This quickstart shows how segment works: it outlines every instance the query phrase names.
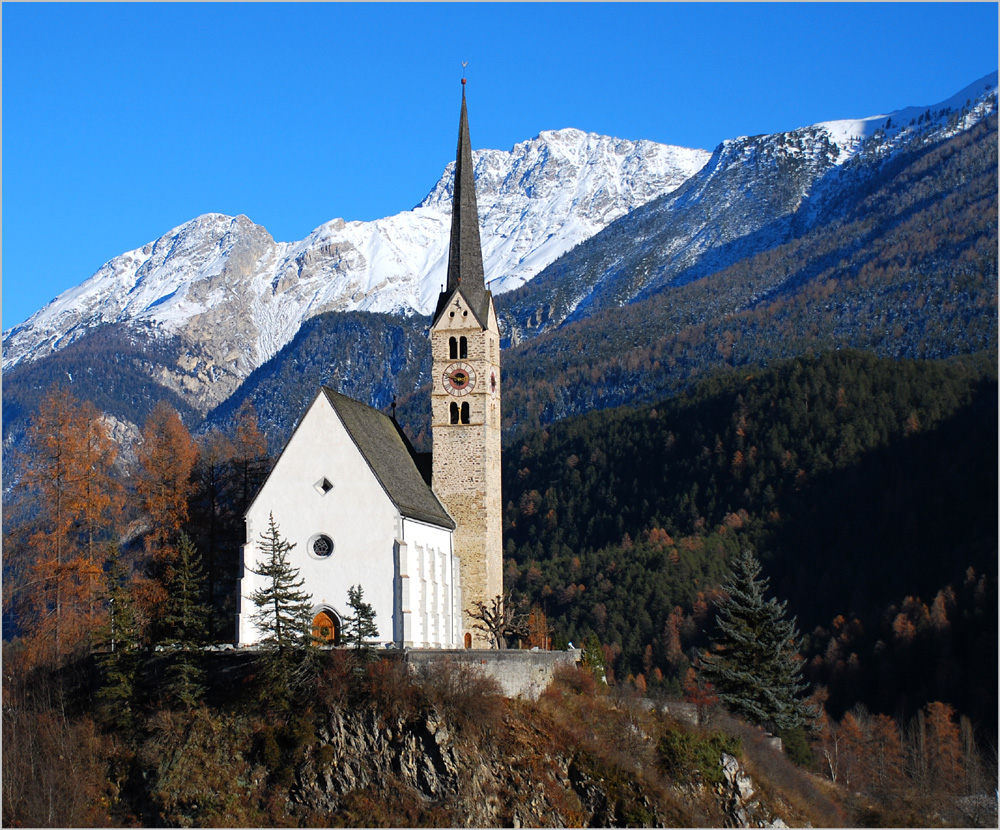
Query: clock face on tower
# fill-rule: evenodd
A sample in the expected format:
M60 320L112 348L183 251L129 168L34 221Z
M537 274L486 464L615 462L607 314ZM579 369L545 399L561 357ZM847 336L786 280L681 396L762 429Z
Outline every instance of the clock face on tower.
M472 392L476 384L476 374L472 366L463 362L454 362L447 366L442 377L442 381L445 391L455 396L463 396Z

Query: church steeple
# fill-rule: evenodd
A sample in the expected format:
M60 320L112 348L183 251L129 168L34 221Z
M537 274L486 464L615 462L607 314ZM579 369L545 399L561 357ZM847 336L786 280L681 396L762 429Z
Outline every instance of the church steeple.
M452 221L447 286L441 294L430 332L432 360L431 408L433 449L432 488L456 524L451 546L460 564L461 596L455 618L461 617L465 643L485 647L490 644L480 634L468 612L480 603L486 607L503 594L501 459L501 390L499 325L491 293L485 287L473 164L463 80L463 92L453 194Z
M463 78L461 112L454 178L451 231L446 287L440 298L435 315L436 320L456 290L460 291L471 307L479 322L485 327L487 323L489 296L485 284L474 174L465 91L466 78Z

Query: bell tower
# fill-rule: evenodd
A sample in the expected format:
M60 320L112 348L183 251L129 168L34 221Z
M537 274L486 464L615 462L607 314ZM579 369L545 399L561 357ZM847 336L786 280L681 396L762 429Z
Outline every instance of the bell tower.
M474 629L467 613L476 599L487 604L503 593L502 574L500 343L499 327L491 293L485 287L474 174L463 78L461 114L454 180L451 234L446 286L439 298L430 331L433 368L432 391L433 490L457 524L453 537L454 552L460 559L462 600L461 635L465 642L482 648L489 644L485 633Z

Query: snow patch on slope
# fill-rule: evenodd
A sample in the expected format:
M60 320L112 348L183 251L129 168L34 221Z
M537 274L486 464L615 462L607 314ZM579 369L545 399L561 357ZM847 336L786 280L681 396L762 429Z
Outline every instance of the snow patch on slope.
M976 81L946 100L933 105L923 106L911 106L891 112L860 119L849 119L821 122L813 126L824 129L843 151L838 159L838 164L842 164L855 155L865 142L880 132L889 139L910 127L918 127L946 121L952 115L967 110L955 126L954 133L966 129L981 118L990 107L985 100L990 94L996 95L999 73L993 72Z

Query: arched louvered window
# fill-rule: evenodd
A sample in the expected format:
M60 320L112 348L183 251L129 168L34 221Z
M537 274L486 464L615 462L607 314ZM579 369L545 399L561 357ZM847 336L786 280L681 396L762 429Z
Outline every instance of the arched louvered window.
M468 356L468 342L466 336L459 337L459 359L466 359Z
M458 404L453 401L450 405L450 424L459 424L460 413Z
M451 360L458 359L458 355L459 353L458 348L458 343L455 337L449 337L449 355ZM462 338L463 342L466 338Z
M470 424L470 407L468 402L463 402L461 405L461 424Z

